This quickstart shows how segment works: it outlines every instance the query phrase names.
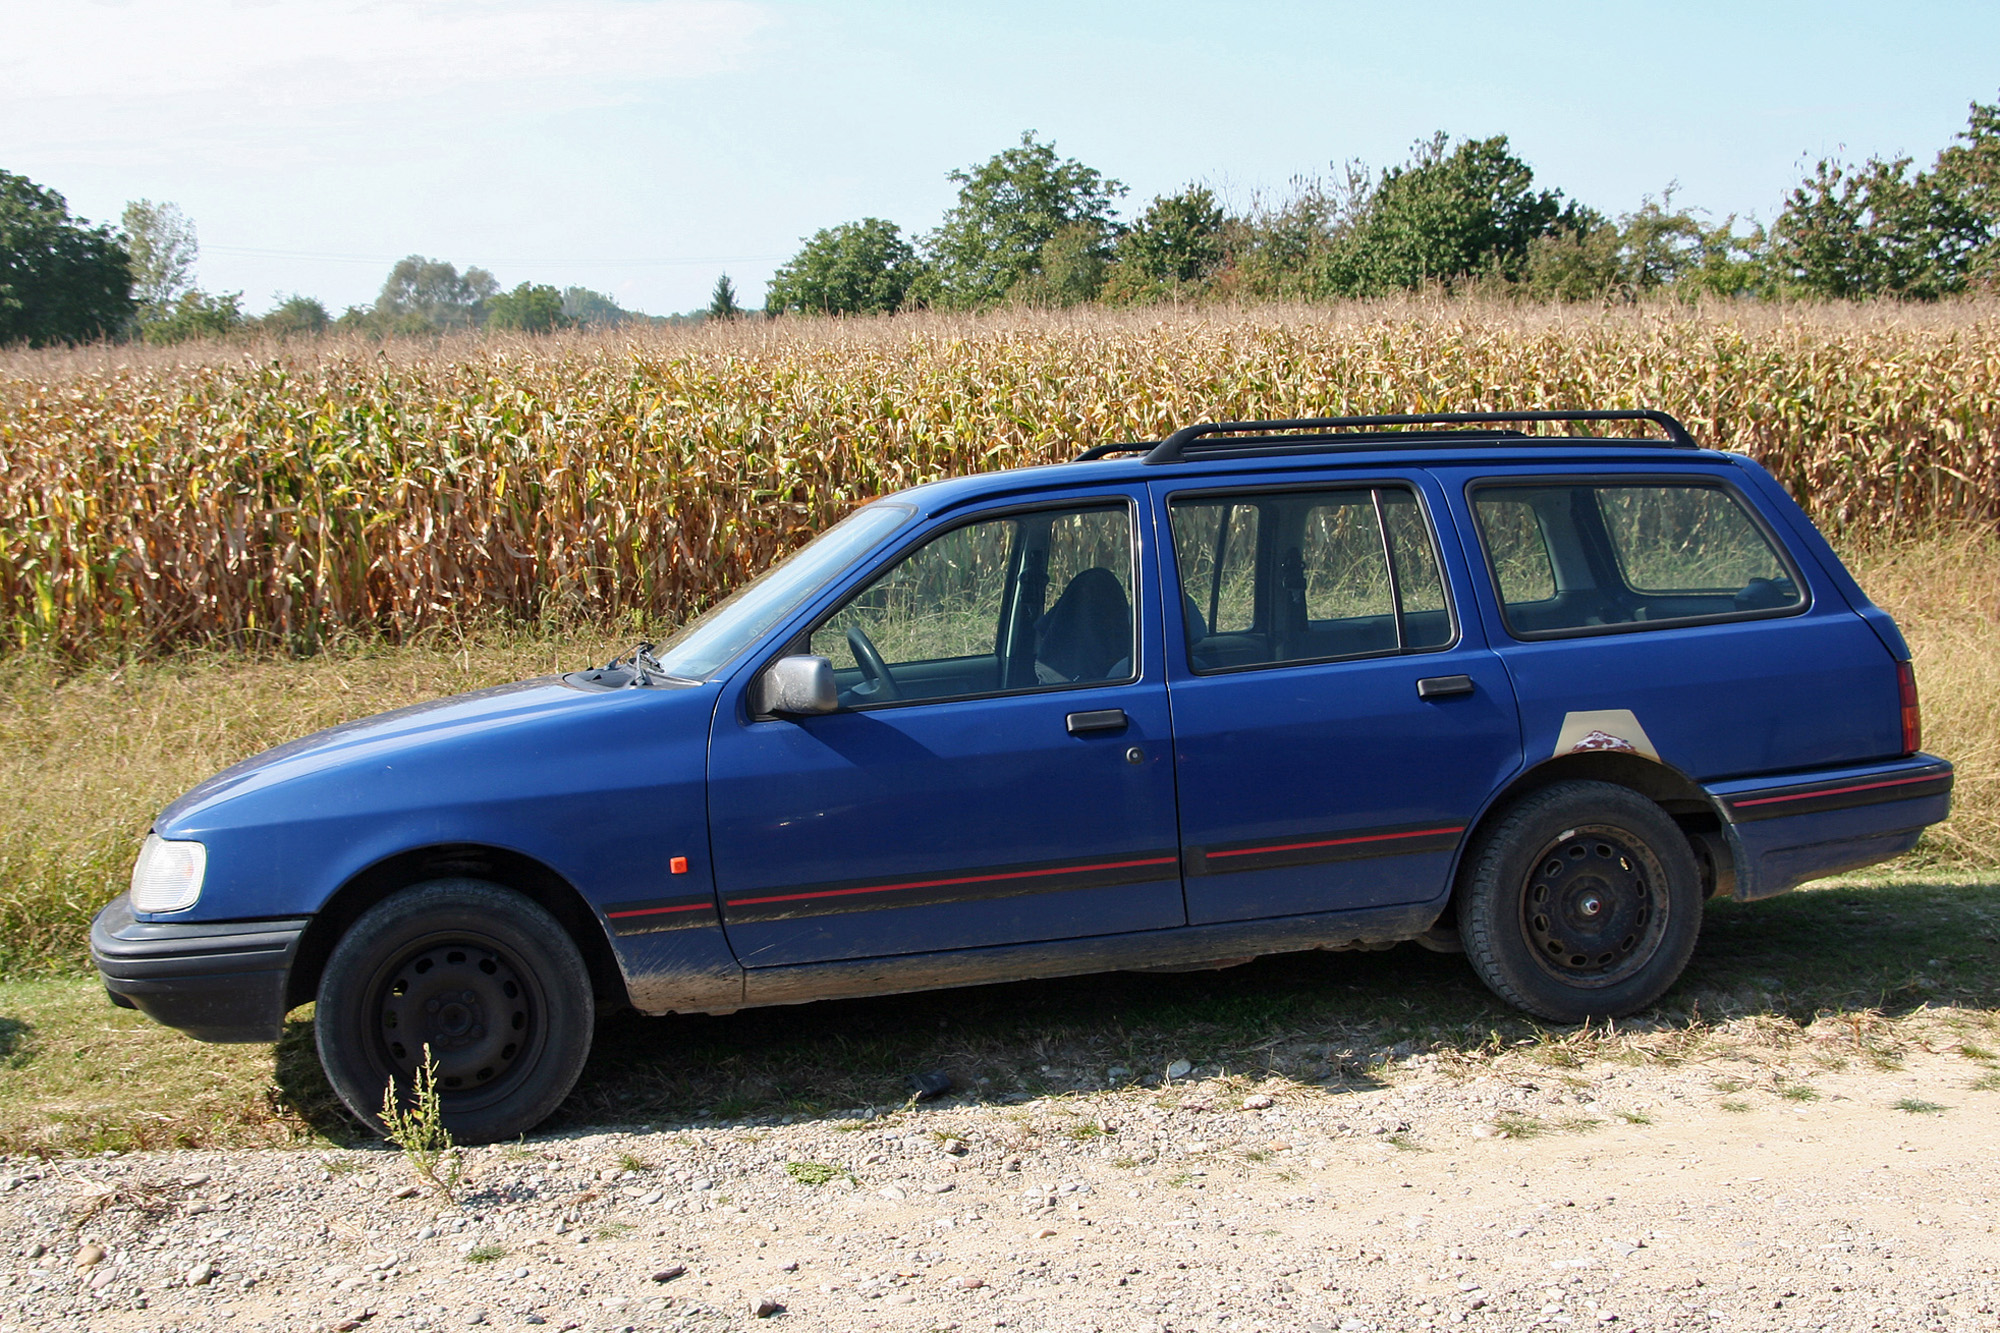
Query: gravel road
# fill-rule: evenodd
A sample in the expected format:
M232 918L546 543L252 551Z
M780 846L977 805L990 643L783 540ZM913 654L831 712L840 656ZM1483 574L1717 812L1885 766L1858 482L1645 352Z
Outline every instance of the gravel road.
M1183 1079L1010 1104L957 1100L792 1122L625 1127L468 1151L459 1203L415 1191L407 1165L386 1149L157 1153L68 1160L0 1159L0 1331L254 1329L589 1329L1180 1330L1665 1329L2000 1329L2000 1093L1982 1064L1940 1045L1887 1070L1800 1053L1552 1067L1521 1058L1474 1064L1419 1054L1363 1081L1320 1085L1224 1078L1196 1068Z

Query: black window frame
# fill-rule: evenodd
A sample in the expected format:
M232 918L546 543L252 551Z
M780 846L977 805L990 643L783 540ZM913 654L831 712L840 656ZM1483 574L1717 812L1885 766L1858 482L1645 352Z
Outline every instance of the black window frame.
M1747 493L1730 478L1710 473L1521 474L1473 479L1464 484L1467 513L1479 547L1485 580L1507 635L1521 643L1593 637L1762 620L1787 619L1809 614L1817 602L1815 591L1780 532ZM1730 498L1765 539L1800 595L1797 605L1539 630L1518 627L1500 588L1495 559L1477 506L1481 493L1499 490L1550 489L1568 486L1602 488L1669 486L1718 490ZM1639 592L1628 583L1615 544L1606 528L1606 554L1625 592ZM1562 568L1545 546L1545 553L1558 596L1562 593Z
M780 658L809 652L811 637L875 583L876 579L932 542L979 523L1019 518L1041 513L1059 514L1119 510L1126 514L1128 526L1128 578L1131 591L1132 649L1129 675L1111 680L1061 682L924 698L888 700L839 705L835 713L859 713L909 707L932 706L1075 690L1131 686L1143 681L1143 585L1139 525L1142 517L1138 501L1128 494L1116 493L1098 499L1074 498L1019 503L961 515L956 520L922 532L870 565L859 582L789 639L757 670L759 676ZM1008 555L1008 591L1003 592L1001 620L996 623L995 657L1000 654L999 632L1013 610L1012 590L1017 587L1023 550L1017 545Z
M1166 542L1173 558L1173 591L1187 595L1182 575L1179 547L1173 528L1173 507L1176 503L1344 492L1367 492L1371 498L1391 589L1398 647L1385 650L1208 667L1196 666L1183 607L1182 659L1190 674L1203 677L1442 653L1458 648L1463 640L1463 624L1449 570L1445 562L1436 517L1422 486L1411 480L1360 478L1237 486L1218 486L1177 489L1164 495ZM1394 540L1389 533L1380 493L1390 489L1410 494L1419 517L1444 604L1450 634L1441 645L1407 648L1406 620L1394 555ZM1271 614L1272 590L1267 584L1276 577L1264 550L1268 525L1260 512L1255 587L1255 624L1265 624ZM1163 599L1171 596L1163 581Z

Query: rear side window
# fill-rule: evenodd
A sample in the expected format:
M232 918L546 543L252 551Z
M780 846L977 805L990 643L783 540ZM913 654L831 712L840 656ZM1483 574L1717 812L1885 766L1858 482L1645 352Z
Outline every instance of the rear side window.
M1169 503L1191 666L1200 672L1429 650L1450 645L1456 638L1428 521L1414 494L1403 487L1382 487L1175 497Z
M1511 633L1524 638L1584 634L1792 613L1804 608L1804 595L1792 566L1740 496L1719 482L1620 481L1483 485L1473 491L1473 504L1493 581Z

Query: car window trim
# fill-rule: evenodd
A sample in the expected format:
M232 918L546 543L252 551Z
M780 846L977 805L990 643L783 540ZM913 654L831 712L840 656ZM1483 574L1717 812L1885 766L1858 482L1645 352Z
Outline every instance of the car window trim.
M1191 675L1207 677L1386 658L1423 656L1452 651L1463 644L1464 630L1433 509L1422 485L1412 478L1319 479L1308 483L1284 482L1248 485L1196 486L1161 491L1161 496L1174 563L1174 592L1183 590L1178 547L1172 536L1172 504L1177 501L1209 498L1230 499L1262 495L1295 495L1323 492L1368 490L1376 510L1393 588L1399 587L1378 491L1400 489L1411 494L1424 528L1426 544L1437 574L1450 629L1448 640L1437 647L1414 649L1406 648L1209 668L1195 667L1187 638L1184 612L1180 650L1183 662ZM1395 615L1399 643L1404 639L1403 613L1398 591ZM1162 578L1163 600L1168 591Z
M1479 546L1486 581L1506 633L1518 642L1538 642L1789 618L1808 614L1817 603L1815 591L1774 526L1732 478L1717 473L1527 473L1473 478L1464 483L1466 510ZM1496 563L1477 507L1481 491L1565 486L1667 486L1716 488L1731 495L1769 545L1801 594L1798 605L1592 626L1578 626L1544 630L1522 630L1514 624L1499 585ZM1547 534L1543 531L1544 557L1550 565L1552 581L1559 572L1546 546ZM1630 590L1621 566L1618 571L1620 585ZM1608 555L1617 563L1615 548ZM1558 583L1555 596L1563 591Z
M1097 498L1080 497L1024 502L954 516L954 520L918 534L870 567L871 576L885 572L933 541L973 524L1051 512L1065 513L1124 509L1127 513L1129 576L1133 593L1132 611L1133 646L1130 675L1116 680L1068 682L921 699L898 699L837 708L836 714L861 713L915 707L945 705L1094 688L1114 688L1135 685L1143 680L1143 588L1139 541L1140 514L1135 496L1119 490ZM849 590L823 613L812 618L805 628L785 640L750 676L752 683L778 659L804 650L812 636L873 582L871 578ZM1008 561L1012 578L1013 552Z

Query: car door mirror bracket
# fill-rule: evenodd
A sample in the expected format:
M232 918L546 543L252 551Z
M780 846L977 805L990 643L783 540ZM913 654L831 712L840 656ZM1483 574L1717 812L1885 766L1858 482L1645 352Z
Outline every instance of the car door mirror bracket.
M790 655L774 661L758 679L754 694L754 714L760 718L819 715L835 712L838 707L838 691L831 660L824 656Z

